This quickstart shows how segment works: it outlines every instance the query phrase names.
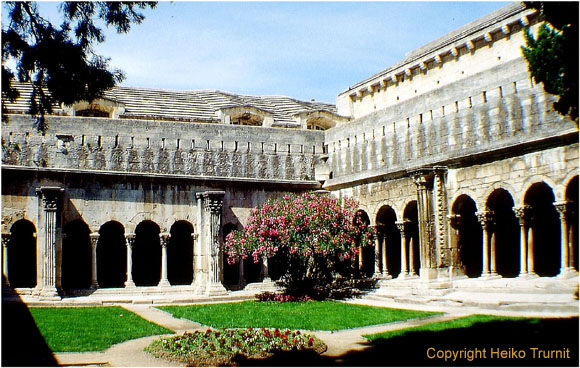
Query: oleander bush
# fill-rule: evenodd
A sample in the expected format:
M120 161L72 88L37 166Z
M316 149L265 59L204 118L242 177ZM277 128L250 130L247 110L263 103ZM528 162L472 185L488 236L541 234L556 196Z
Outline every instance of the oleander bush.
M356 202L348 198L338 199L329 194L312 193L286 194L280 198L267 200L264 204L253 209L243 230L230 233L226 238L223 251L228 255L228 261L231 265L241 259L251 258L256 263L270 258L271 273L277 273L279 277L278 281L288 295L322 295L331 288L337 276L352 278L356 269L356 261L360 246L374 246L375 233L373 228L364 223L356 213L358 206Z

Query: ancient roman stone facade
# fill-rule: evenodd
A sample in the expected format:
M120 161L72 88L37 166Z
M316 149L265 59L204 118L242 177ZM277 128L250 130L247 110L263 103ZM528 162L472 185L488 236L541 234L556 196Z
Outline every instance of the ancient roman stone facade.
M361 265L366 274L381 279L383 285L418 285L438 287L532 284L555 280L571 289L577 287L578 253L578 130L575 124L552 111L553 98L531 80L520 50L524 26L536 29L540 20L537 14L514 3L408 54L404 60L340 93L336 106L275 96L263 97L233 95L217 91L163 91L120 87L108 92L102 100L55 108L45 133L36 132L21 100L8 106L12 113L2 127L2 232L5 281L20 293L49 299L105 290L130 293L140 290L167 290L205 295L220 295L249 283L269 278L266 265L241 264L233 267L225 264L219 247L226 233L245 224L251 208L286 191L329 190L333 195L354 197L360 204L360 213L379 231L376 247L362 250ZM25 95L28 86L18 86Z

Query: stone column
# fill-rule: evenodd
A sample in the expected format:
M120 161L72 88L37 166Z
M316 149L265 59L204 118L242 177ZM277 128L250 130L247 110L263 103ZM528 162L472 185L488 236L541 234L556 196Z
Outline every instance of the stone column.
M410 174L417 188L418 229L419 233L420 269L420 277L427 280L432 279L437 277L437 248L435 236L435 219L433 211L433 186L434 170L430 168L413 171Z
M264 257L261 257L261 268L260 272L261 276L263 282L271 282L271 280L269 276L268 263L268 259L266 256L262 256Z
M167 274L167 247L170 237L170 233L160 233L159 235L160 239L160 243L162 248L161 260L162 260L161 274L161 278L158 287L169 287L170 285Z
M408 259L409 267L409 275L412 276L416 276L417 274L415 269L414 260L415 253L414 249L415 245L415 240L411 233L410 235L409 233L409 261Z
M193 252L192 251L193 257L192 264L193 274L192 285L194 285L196 281L198 267L197 263L199 258L198 253L199 234L195 233L191 233L192 240Z
M405 223L407 222L402 221L400 222L396 222L396 225L401 235L401 271L399 277L400 278L405 278L407 275L407 262L406 239L406 234Z
M527 212L530 207L528 206L523 206L521 207L513 207L513 211L518 219L520 227L520 272L519 277L524 277L528 275L527 262L527 243L526 220Z
M378 278L379 277L380 277L382 273L381 264L380 250L381 244L381 238L377 231L377 235L375 243L375 264L374 277Z
M534 230L532 224L528 227L527 244L527 262L528 274L531 275L536 275L535 271L534 262ZM534 221L530 218L530 222Z
M8 267L8 245L10 241L11 235L11 233L7 232L9 233L2 233L1 236L2 245L3 253L2 252L3 260L3 266L2 264L3 270L3 277L4 275L3 285L7 287L10 286L9 280Z
M239 279L238 283L241 288L246 283L244 275L244 259L240 257L239 260Z
M495 276L497 276L496 263L496 234L495 229L494 229L491 234L491 250L490 261L491 259L490 265L491 269L490 271L490 275Z
M432 168L434 173L433 194L433 201L434 205L432 222L433 226L432 233L434 250L438 258L436 266L439 268L449 268L451 263L451 256L448 245L448 225L447 216L448 212L447 205L446 176L447 172L447 168L443 166L436 166Z
M569 277L571 269L571 265L570 258L571 260L570 244L569 235L571 226L569 227L567 219L567 208L568 202L564 201L554 203L555 207L558 212L560 217L561 227L561 263L560 272L558 276L563 277Z
M462 226L462 220L461 215L457 214L452 214L447 216L449 224L448 230L449 234L448 238L451 257L449 270L449 274L453 276L456 269L460 268L461 264L459 257L459 232Z
M91 233L90 235L92 255L91 270L91 284L90 288L92 289L96 289L99 287L97 279L97 245L99 237L99 233Z
M134 245L136 239L136 235L134 234L127 234L126 236L127 254L127 280L124 285L128 288L136 287L132 277L132 249Z
M38 244L43 248L43 262L41 271L42 279L42 283L38 285L40 296L49 298L58 297L58 289L61 281L57 279L57 263L56 255L57 249L60 249L61 245L60 203L64 189L56 187L41 187L36 189L36 193L41 203L42 211L39 211L39 229L45 229L39 233Z
M201 268L197 270L195 285L195 292L207 295L224 295L228 293L221 282L221 251L220 247L221 215L224 195L225 191L207 191L196 194L200 208L200 219L198 220L200 237L199 247L200 255L203 259L198 258Z
M481 212L476 212L476 215L483 228L483 236L482 254L483 256L482 273L481 277L486 277L490 276L489 258L490 238L490 234L492 230L493 220L493 211L483 211Z
M382 263L383 267L381 271L382 273L382 277L385 278L391 278L391 276L388 270L387 259L387 241L386 232L383 237L382 246Z

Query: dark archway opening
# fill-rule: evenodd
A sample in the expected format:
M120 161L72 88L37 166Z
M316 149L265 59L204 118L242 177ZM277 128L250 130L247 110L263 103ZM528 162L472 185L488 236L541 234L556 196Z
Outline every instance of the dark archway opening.
M187 221L182 220L174 223L170 229L170 239L167 248L167 271L168 279L171 285L190 285L193 281L193 242L192 233L194 232L193 225Z
M90 288L92 277L92 251L89 226L83 220L75 220L66 224L63 228L64 235L62 246L62 264L61 285L64 290L78 289L85 289Z
M133 280L137 286L157 286L160 280L161 274L161 247L159 235L160 233L160 228L154 221L146 220L137 225L135 232L135 241L132 252L133 268Z
M512 196L505 190L500 188L493 191L488 198L485 206L490 210L494 212L496 251L495 259L496 261L496 270L498 274L504 277L515 277L519 274L520 250L520 229L518 220L513 210L514 204Z
M561 228L559 216L553 203L555 198L552 190L547 184L543 183L534 183L527 191L524 197L524 203L532 207L531 214L529 219L533 234L533 249L534 271L540 276L554 276L559 273L561 264Z
M225 287L231 290L238 286L239 282L239 270L240 260L238 260L233 264L228 264L228 255L222 251L223 273L223 282ZM223 228L223 240L224 244L227 236L233 231L238 230L237 226L231 223L227 223Z
M10 229L11 235L10 241L8 247L8 276L10 284L13 288L34 288L37 284L37 248L36 229L33 223L25 219L22 219L15 222Z
M389 206L384 206L379 209L376 217L378 244L381 244L380 254L381 258L381 264L384 271L385 265L382 265L382 244L385 244L386 251L386 267L390 276L397 277L401 271L401 256L400 233L396 225L397 218L394 210Z
M414 270L415 274L419 274L421 265L420 241L418 223L419 223L418 216L417 201L411 201L406 206L403 213L403 217L406 224L405 232L406 231L407 242L408 271Z
M579 221L578 216L579 204L578 200L579 190L579 176L573 177L567 185L565 198L569 203L567 213L567 222L569 226L569 241L571 244L569 257L571 261L571 266L577 271L579 270L578 255L578 227Z
M457 234L457 247L460 263L463 267L465 273L468 277L472 278L481 276L482 272L483 252L482 253L483 239L483 233L481 225L478 220L476 214L477 210L476 205L472 198L466 195L460 195L453 204L452 209L452 213L459 216Z
M361 248L362 254L362 267L360 270L360 277L371 277L374 275L375 265L375 246L365 245ZM362 210L358 210L355 215L355 224L361 223L367 226L371 225L370 224L370 220L368 214Z
M115 221L109 221L101 226L99 230L99 238L97 244L97 280L100 288L116 288L123 287L127 277L127 248L123 225Z

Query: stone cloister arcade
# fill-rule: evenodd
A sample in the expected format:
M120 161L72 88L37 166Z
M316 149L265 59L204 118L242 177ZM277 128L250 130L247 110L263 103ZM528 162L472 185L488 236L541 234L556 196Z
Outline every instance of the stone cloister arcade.
M438 268L446 263L448 276L487 279L497 278L574 277L578 275L578 175L566 181L563 197L557 198L552 187L544 181L535 182L528 186L520 200L509 190L501 186L490 189L481 202L474 200L469 194L459 193L450 204L448 217L448 246L438 248ZM405 204L402 214L398 215L390 204L381 205L376 213L374 223L377 229L377 238L374 254L363 251L360 261L363 268L374 263L374 276L385 279L397 278L402 280L418 278L425 252L420 245L421 240L417 201L412 199ZM371 217L361 209L362 216Z

